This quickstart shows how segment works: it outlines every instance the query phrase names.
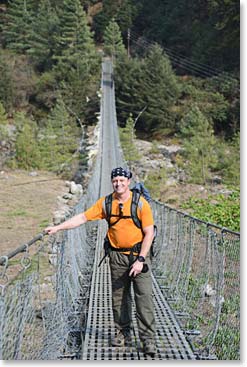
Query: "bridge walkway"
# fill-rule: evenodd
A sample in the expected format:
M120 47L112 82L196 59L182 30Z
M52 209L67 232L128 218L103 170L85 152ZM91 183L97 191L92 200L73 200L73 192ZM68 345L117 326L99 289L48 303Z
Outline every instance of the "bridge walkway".
M129 346L118 348L111 346L111 341L116 331L114 327L111 303L111 285L109 265L107 259L98 267L99 262L103 255L102 245L106 231L106 227L105 223L100 222L98 228L98 232L94 265L91 287L87 323L82 348L82 360L142 360L152 358L143 354L138 336L138 331L135 316L135 306L132 296L133 308L133 328L131 332L131 342ZM123 163L123 159L119 151L120 147L117 132L117 127L114 94L114 85L112 85L112 64L107 60L103 65L102 82L102 98L101 113L102 139L100 148L101 150L101 168L100 196L104 195L112 190L109 179L111 169ZM186 338L162 293L155 278L153 276L153 290L156 322L157 328L156 339L157 353L154 357L155 360L177 359L186 360L191 360L196 359L191 347Z

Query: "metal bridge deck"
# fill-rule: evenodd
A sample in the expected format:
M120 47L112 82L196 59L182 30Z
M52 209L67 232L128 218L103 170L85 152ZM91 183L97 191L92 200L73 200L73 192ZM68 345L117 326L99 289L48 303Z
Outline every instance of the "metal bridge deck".
M99 239L96 253L90 297L87 324L83 346L82 357L83 360L143 360L147 359L162 360L194 360L196 359L190 346L186 339L161 291L157 282L153 276L153 289L155 312L156 325L157 329L156 336L156 340L157 352L154 358L144 355L141 349L135 315L135 306L133 300L133 329L131 332L131 342L129 346L118 348L111 346L111 340L114 336L115 330L113 320L111 300L111 281L108 260L104 261L100 267L97 266L102 256L101 248L99 244L103 240Z

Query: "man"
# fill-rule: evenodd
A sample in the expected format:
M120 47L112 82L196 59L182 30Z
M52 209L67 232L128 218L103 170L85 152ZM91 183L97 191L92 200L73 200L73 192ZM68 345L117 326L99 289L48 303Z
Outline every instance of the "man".
M140 338L143 344L143 351L147 354L154 354L156 349L154 341L155 329L155 324L152 294L152 286L150 264L150 250L154 234L154 223L151 209L147 201L142 197L140 197L137 209L137 214L141 224L141 228L138 228L134 222L131 215L131 205L133 193L130 189L130 185L132 174L129 170L119 167L112 170L111 175L112 186L114 191L111 198L111 214L107 218L106 204L105 197L100 198L94 205L83 213L79 214L64 222L56 226L46 228L47 234L55 234L57 231L75 228L89 221L101 219L107 219L109 227L107 234L107 238L108 242L112 285L112 300L114 321L117 329L117 334L112 343L113 346L122 346L128 342L130 338L131 318L131 282L133 282L133 286L136 308L137 321Z

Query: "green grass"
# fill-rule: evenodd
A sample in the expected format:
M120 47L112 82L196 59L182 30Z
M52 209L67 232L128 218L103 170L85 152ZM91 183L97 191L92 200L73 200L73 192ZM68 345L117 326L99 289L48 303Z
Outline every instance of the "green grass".
M196 217L207 222L213 223L223 227L228 228L234 231L240 231L240 190L235 190L227 197L221 194L215 196L211 195L206 199L200 199L192 197L187 201L181 205L181 209L190 209L190 213Z
M26 211L22 209L17 209L9 211L8 211L6 215L11 218L14 217L26 217L28 215L27 211Z

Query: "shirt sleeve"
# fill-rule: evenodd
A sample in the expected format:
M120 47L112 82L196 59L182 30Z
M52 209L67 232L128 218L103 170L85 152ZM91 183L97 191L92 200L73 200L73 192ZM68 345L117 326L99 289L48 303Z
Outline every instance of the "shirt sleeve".
M142 208L140 211L140 217L142 225L142 228L144 228L151 225L154 225L154 221L153 217L152 210L148 202L143 198L141 198L142 202Z
M84 212L84 214L86 217L88 221L92 221L100 219L104 219L105 217L105 213L103 209L103 202L104 198L100 198L96 203Z

